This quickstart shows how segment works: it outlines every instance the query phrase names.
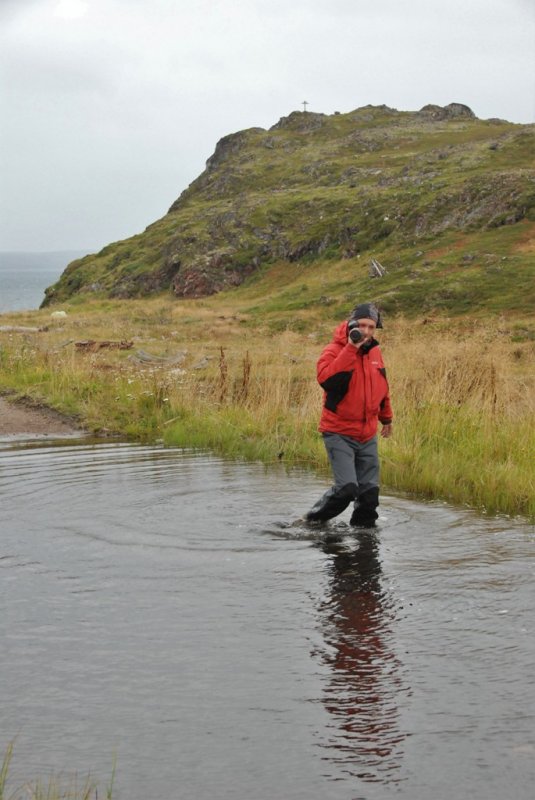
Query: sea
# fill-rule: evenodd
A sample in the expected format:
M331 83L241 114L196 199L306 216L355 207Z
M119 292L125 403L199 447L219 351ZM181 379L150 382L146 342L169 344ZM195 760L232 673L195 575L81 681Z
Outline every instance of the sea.
M70 262L87 254L89 250L66 250L50 252L12 252L0 251L0 313L33 309L38 309L45 296L45 289L56 282L66 267Z

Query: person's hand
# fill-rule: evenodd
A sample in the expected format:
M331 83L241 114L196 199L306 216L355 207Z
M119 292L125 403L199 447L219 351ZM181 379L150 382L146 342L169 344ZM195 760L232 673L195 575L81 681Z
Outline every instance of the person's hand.
M372 319L363 318L361 319L350 319L348 323L348 343L352 345L357 349L358 349L372 340L376 329L376 322ZM351 340L350 335L353 329L357 329L362 338L356 343Z
M392 423L388 423L390 424L384 424L382 427L381 433L380 434L382 438L388 438L392 436Z
M372 336L365 336L357 342L353 342L349 336L348 337L348 344L352 345L355 349L360 349L361 347L372 339Z

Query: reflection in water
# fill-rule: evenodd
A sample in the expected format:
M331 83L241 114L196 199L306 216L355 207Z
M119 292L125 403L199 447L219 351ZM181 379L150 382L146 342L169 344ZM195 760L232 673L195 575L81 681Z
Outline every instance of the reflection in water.
M491 520L444 506L383 497L386 517L379 538L366 531L357 536L341 521L326 528L342 541L318 542L319 530L286 523L318 496L318 479L306 472L225 461L212 455L124 443L0 442L0 684L2 688L1 754L16 736L15 758L10 773L15 785L65 769L106 782L114 752L117 756L116 795L129 800L166 800L177 797L216 800L384 800L393 790L400 800L460 797L475 800L532 799L534 778L533 764L535 620L533 528L519 522ZM311 636L319 645L311 659Z
M336 728L322 746L328 750L326 759L336 765L338 776L342 772L369 782L391 783L400 780L401 745L406 735L400 731L398 705L399 695L403 690L399 660L395 653L392 633L393 609L381 584L381 565L375 533L366 531L360 534L357 540L323 541L321 547L327 555L331 556L329 594L322 606L322 633L328 646L322 657L331 670L324 693L324 705L336 724Z

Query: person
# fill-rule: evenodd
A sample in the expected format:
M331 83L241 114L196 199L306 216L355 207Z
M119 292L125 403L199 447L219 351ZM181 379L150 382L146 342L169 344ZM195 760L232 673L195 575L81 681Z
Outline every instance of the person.
M391 437L393 416L385 367L379 345L374 336L377 328L383 328L380 313L375 304L367 302L356 306L348 319L337 326L331 343L324 348L317 363L317 379L324 391L324 402L319 426L333 473L334 483L305 516L308 522L322 522L341 514L353 500L354 508L349 522L352 526L374 527L378 517L377 510L379 503L379 464L377 434L378 422L382 424L381 437Z

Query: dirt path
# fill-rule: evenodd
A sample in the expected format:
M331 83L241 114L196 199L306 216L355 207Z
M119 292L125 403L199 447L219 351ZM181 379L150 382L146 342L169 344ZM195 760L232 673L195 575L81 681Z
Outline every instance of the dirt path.
M0 435L38 434L43 435L70 435L83 432L73 421L50 409L20 402L12 403L0 396Z

